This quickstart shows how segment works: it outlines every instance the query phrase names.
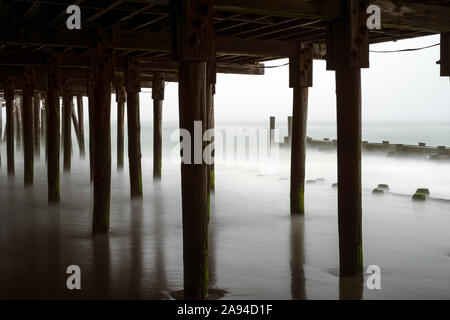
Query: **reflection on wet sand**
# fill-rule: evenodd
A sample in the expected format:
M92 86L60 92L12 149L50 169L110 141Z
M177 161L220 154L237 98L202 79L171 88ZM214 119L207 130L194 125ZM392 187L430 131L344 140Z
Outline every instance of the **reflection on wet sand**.
M304 217L297 215L291 217L290 226L290 259L291 281L291 291L292 299L299 300L306 299L305 278L304 266L305 262L304 243Z

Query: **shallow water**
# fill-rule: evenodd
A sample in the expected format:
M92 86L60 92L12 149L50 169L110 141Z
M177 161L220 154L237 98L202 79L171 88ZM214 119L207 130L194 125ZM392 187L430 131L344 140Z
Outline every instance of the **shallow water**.
M114 152L112 169L111 232L109 236L91 237L92 191L89 181L88 160L79 160L75 144L71 174L61 174L61 205L52 207L47 206L46 172L42 160L36 164L34 188L23 189L23 161L18 153L16 157L16 177L9 181L3 165L0 180L0 298L60 298L171 299L183 284L180 169L168 159L163 159L163 181L153 182L152 175L151 128L143 127L143 167L144 201L130 202L128 173L116 171ZM223 299L339 299L337 212L337 191L330 185L336 181L336 153L307 150L307 179L325 178L324 182L306 184L306 217L291 218L289 211L289 153L282 150L280 162L239 164L231 163L216 163L216 191L211 200L210 246L209 251L210 287L226 291ZM419 187L430 187L432 197L450 199L450 163L410 159L396 159L373 155L363 155L363 240L365 265L378 265L381 269L381 290L363 290L363 299L450 299L450 201L429 199L425 203L411 202L411 194ZM66 267L73 264L81 266L83 290L66 290ZM379 183L389 183L392 193L374 197L370 191ZM165 142L164 156L170 155L170 144ZM166 131L164 141L170 140Z

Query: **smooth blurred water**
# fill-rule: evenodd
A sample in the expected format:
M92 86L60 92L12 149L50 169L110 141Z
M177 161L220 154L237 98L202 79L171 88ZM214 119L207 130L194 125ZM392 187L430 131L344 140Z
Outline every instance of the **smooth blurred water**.
M175 125L163 125L163 176L160 182L152 180L152 127L143 123L142 134L144 200L135 202L129 201L129 181L126 160L124 172L117 172L114 149L112 159L111 231L109 236L95 237L91 236L92 204L92 188L89 182L89 160L80 160L75 140L71 174L61 174L61 205L51 207L47 206L47 187L44 160L36 163L34 188L23 189L23 160L20 152L16 156L16 178L7 179L4 157L0 178L0 298L62 298L169 299L183 284L180 168L169 159L174 143L169 139ZM307 179L322 178L326 181L306 184L306 217L291 218L289 211L289 150L281 150L279 162L237 164L230 162L216 164L216 192L212 195L209 254L210 287L226 291L224 299L339 299L337 211L337 189L330 187L336 180L336 153L307 150ZM381 290L364 289L363 299L450 299L450 201L431 199L421 203L411 201L411 194L419 187L430 188L432 198L450 199L450 163L413 159L400 159L363 154L363 230L364 264L368 266L373 264L381 266ZM73 264L80 265L82 272L82 291L66 290L66 267ZM370 192L379 183L388 183L393 194L374 196ZM413 136L412 140L432 141L426 137ZM115 130L113 126L112 138L115 147ZM383 130L377 140L383 140ZM264 123L252 127L265 127Z

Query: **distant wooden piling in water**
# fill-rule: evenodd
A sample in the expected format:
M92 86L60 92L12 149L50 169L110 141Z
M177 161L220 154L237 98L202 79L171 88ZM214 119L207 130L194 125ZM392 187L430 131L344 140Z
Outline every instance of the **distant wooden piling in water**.
M63 84L63 105L62 110L63 118L62 116L63 122L63 166L65 173L71 170L72 141L72 130L71 126L73 105L73 85L71 81L65 80Z
M36 91L35 91L33 99L33 109L34 131L34 154L36 159L40 159L41 144L40 146L41 136L40 137L41 130L41 123L40 119L41 109L40 105L41 103L41 96L40 92Z
M275 140L275 118L276 117L272 116L270 118L270 126L269 137L270 135L269 145L270 149L274 146Z
M81 159L85 159L85 144L84 123L84 113L83 100L83 96L79 94L78 96L77 94L77 102L78 122L78 131L77 129L79 140L78 138L79 143L80 155Z
M34 70L30 67L26 67L23 74L22 98L23 104L22 113L23 135L24 163L24 182L25 186L29 186L33 184L34 172L34 128L33 114L34 116L33 107L33 94Z
M164 98L165 78L164 73L160 72L155 72L153 79L152 95L153 101L153 163L153 176L156 180L161 178L162 164L162 107Z
M13 78L7 78L4 83L4 93L6 105L6 133L7 155L7 170L8 176L14 176L15 172L14 153L14 97Z
M143 194L142 170L141 165L141 145L140 134L141 130L140 123L140 116L139 93L141 90L140 65L139 60L132 57L128 57L127 82L127 102L128 138L128 152L129 164L130 186L130 198L141 198Z
M47 126L46 141L48 153L47 166L48 194L48 201L51 203L58 203L60 200L60 148L60 109L59 105L60 87L60 55L53 53L48 56L48 87L46 104L47 114Z
M120 76L115 83L116 96L117 108L117 167L118 171L122 171L124 166L124 117L126 98L126 91L124 81Z

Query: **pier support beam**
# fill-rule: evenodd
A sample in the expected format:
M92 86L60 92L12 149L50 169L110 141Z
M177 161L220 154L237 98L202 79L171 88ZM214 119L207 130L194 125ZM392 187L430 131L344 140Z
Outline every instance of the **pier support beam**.
M41 96L39 92L34 92L33 103L34 125L34 152L35 158L39 159L40 157L40 143L41 139L40 135L41 129L41 122L40 117L41 109L40 104L41 100Z
M204 1L194 0L180 2L171 0L171 5L173 21L172 30L173 45L172 52L172 57L178 61L179 73L179 117L180 129L186 130L194 138L194 121L201 121L202 131L206 130L206 86L207 62L214 61L213 5L211 0ZM196 141L189 146L190 157L186 157L187 150L182 149L183 155L181 167L182 191L184 290L184 299L204 299L208 294L208 212L207 165L203 158L203 142L200 146Z
M143 193L141 159L140 124L139 97L139 93L141 89L140 68L140 64L137 59L129 57L128 59L127 80L127 103L128 137L128 152L129 164L130 186L130 194L131 198L138 198L142 197Z
M304 197L305 175L306 153L306 138L307 124L308 102L308 87L312 87L312 51L308 48L299 48L298 53L295 57L290 58L289 80L290 86L293 90L293 109L291 143L291 166L290 189L290 206L291 214L304 214Z
M441 38L440 45L440 75L444 77L445 76L450 77L450 32L442 32L440 38Z
M110 199L111 177L111 138L110 125L111 97L111 87L114 76L115 63L114 58L115 47L114 34L112 30L99 30L97 34L96 43L93 52L93 63L95 87L94 92L94 102L95 104L94 117L95 154L94 185L93 231L93 233L108 233L110 224Z
M22 128L22 97L20 96L15 99L15 106L14 110L16 126L15 124L15 131L16 147L17 151L21 150L22 148L22 135L23 137Z
M124 165L124 114L125 110L126 94L125 85L123 79L117 79L115 85L116 91L117 113L117 169L122 172Z
M153 119L154 123L153 128L154 128L153 133L153 175L154 179L161 179L162 163L162 106L164 98L165 77L164 73L160 72L155 72L154 75L152 92L153 104Z
M274 142L275 138L275 118L274 116L270 116L270 122L269 126L270 130L269 134L270 138L269 145L270 151L273 148L275 141Z
M6 132L7 154L7 170L8 176L14 176L15 172L14 155L14 109L13 111L14 105L14 91L13 84L14 82L12 78L6 78L4 85L4 93L6 104Z
M90 173L90 181L93 182L94 180L95 162L94 158L95 152L95 143L94 120L94 111L95 103L94 99L95 93L95 87L93 75L93 71L88 71L87 78L87 83L88 105L88 114L89 120L88 118L89 128L89 151Z
M33 90L34 70L30 67L25 67L23 74L22 101L23 101L22 115L23 131L24 159L24 182L25 186L29 186L33 184L34 170L34 141L33 114L34 116L33 107Z
M215 62L207 63L207 88L206 97L207 119L207 129L214 129L215 124L214 117L214 99L216 79L216 66ZM211 153L212 159L211 164L208 165L208 190L214 192L215 190L215 173L214 158L215 154L214 143L214 135L213 135L210 143L212 144L213 150Z
M85 159L85 143L84 124L84 115L83 100L83 96L81 95L77 95L77 102L78 122L78 139L81 159Z
M362 278L363 270L362 227L361 176L361 68L367 68L369 64L368 31L366 25L366 7L356 0L346 0L345 5L346 14L344 19L335 21L329 26L327 44L327 70L336 70L337 126L338 185L338 211L340 276L358 276Z
M71 137L72 130L71 126L73 103L73 86L71 80L65 80L63 84L63 105L62 109L63 115L63 137L64 141L63 146L63 167L65 172L69 172L71 168L72 142L72 135Z
M60 199L60 171L59 167L60 157L60 104L59 100L60 92L60 57L54 53L49 55L48 60L48 89L46 102L47 120L47 131L46 135L47 153L48 198L49 203L57 203Z

